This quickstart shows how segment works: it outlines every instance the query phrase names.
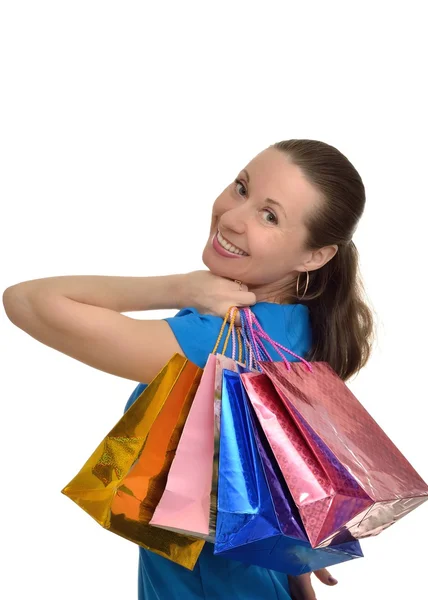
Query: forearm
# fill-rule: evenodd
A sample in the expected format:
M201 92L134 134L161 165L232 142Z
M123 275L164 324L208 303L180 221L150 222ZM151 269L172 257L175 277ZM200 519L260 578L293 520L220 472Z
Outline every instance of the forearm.
M12 301L14 293L18 297L20 293L28 296L33 294L42 299L44 294L51 296L56 295L63 296L81 303L102 307L122 313L127 312L164 309L183 308L185 301L183 294L186 288L183 275L172 275L149 277L85 276L62 276L39 279L23 282L9 288L5 291L4 302L8 296Z

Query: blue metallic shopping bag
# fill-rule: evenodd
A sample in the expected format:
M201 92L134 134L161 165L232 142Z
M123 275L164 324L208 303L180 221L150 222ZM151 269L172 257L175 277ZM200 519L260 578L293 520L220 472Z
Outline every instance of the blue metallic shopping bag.
M220 435L220 452L217 527L214 553L235 560L283 572L292 575L298 575L363 556L359 543L355 541L330 546L320 549L312 549L290 494L260 429L259 430L239 374L228 370L224 370ZM249 370L240 368L241 373Z

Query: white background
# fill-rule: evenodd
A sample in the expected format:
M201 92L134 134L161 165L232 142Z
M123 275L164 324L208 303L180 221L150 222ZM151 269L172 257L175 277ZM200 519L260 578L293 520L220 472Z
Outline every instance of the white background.
M350 387L424 479L428 481L426 351L426 254L427 152L426 33L421 2L200 2L12 1L0 4L0 114L1 290L20 281L58 275L160 275L204 268L200 256L208 234L211 203L255 154L275 141L296 137L318 139L337 146L359 170L367 189L367 208L355 237L368 294L378 316L378 341L372 359ZM137 598L137 546L106 531L60 492L119 418L135 384L88 367L40 343L12 325L1 310L1 546L3 554L0 594L5 599ZM365 558L330 569L340 582L334 589L315 582L318 599L427 598L425 575L428 505L424 505L377 537L362 541ZM176 311L132 313L136 318L162 318Z

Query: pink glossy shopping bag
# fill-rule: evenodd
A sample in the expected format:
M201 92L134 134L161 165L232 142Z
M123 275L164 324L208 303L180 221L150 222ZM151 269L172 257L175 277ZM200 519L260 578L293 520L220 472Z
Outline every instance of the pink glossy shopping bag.
M329 365L324 362L289 362L283 354L284 362L259 361L262 374L243 374L241 377L251 402L300 513L306 531L313 547L324 547L330 544L376 535L413 510L428 499L428 487L411 465ZM268 341L281 355L281 349L293 355L289 350L271 340L263 330L254 315L247 313L252 324L255 342Z
M220 425L222 375L224 368L237 372L237 364L243 364L223 355L215 353L222 335L222 329L213 352L209 356L180 440L168 477L166 488L150 522L151 525L209 540L214 542L217 511L218 462ZM223 348L224 353L230 334L233 335L233 356L235 355L236 331L233 321L236 310L230 309L231 323Z

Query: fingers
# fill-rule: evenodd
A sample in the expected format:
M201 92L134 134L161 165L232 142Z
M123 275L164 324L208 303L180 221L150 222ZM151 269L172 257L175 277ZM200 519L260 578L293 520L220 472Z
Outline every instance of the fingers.
M339 582L333 577L331 575L328 570L324 568L316 571L314 573L319 580L323 583L330 586L335 585Z
M242 307L255 305L257 301L256 295L252 292L249 292L248 286L239 280L234 280L234 284L237 288L240 293L239 298L239 302L236 303L236 306Z
M239 285L238 289L239 291L243 291L247 292L248 290L248 286L240 281L238 280L234 280L235 284L236 283L238 287Z
M256 295L252 292L245 291L247 292L242 291L239 298L239 303L236 304L239 306L245 307L247 306L251 306L255 304L256 304Z
M239 301L235 300L230 300L226 303L224 303L224 307L222 307L220 311L225 311L221 314L226 314L227 311L232 305L237 307L238 309L248 307L255 305L257 301L254 293L248 292L241 292L239 295Z
M295 577L293 576L288 576L291 596L293 600L316 600L316 596L311 583L310 573L309 573Z
M228 322L231 323L233 318L233 320L235 327L241 327L242 324L241 321L239 310L234 310L236 311L231 311L231 313L229 315ZM233 316L233 314L234 315L234 319Z

